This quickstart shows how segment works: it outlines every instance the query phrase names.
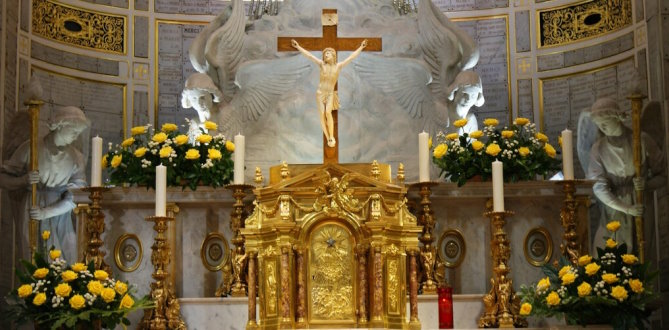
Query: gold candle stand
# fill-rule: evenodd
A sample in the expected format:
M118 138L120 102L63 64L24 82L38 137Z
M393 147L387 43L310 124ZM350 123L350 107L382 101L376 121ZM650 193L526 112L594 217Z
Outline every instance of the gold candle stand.
M507 328L520 327L527 326L527 322L519 315L519 299L517 298L513 289L512 280L509 276L510 270L509 264L510 254L509 242L504 227L506 222L505 218L514 214L510 211L504 211L500 212L485 212L484 215L490 218L492 226L491 241L490 240L493 270L494 274L491 278L491 290L483 297L484 307L484 311L479 319L478 326L481 328L488 328L492 327Z
M38 145L38 133L40 108L43 102L39 100L29 100L24 103L28 107L31 123L30 134L30 171L39 171L38 159L39 159L37 151ZM40 224L39 220L30 218L29 223L29 232L30 254L30 259L32 260L34 255L37 250L38 242L38 237ZM31 199L31 207L37 207L37 183L32 184Z
M424 227L419 239L423 244L420 254L420 258L424 275L421 285L423 294L436 294L437 288L436 281L434 277L436 257L436 250L432 243L434 242L433 231L435 224L434 213L431 207L430 194L431 196L431 187L438 186L437 182L420 182L411 184L410 188L417 188L421 197L420 204L421 208L418 212L418 224Z
M153 228L156 233L152 247L151 261L154 267L154 272L151 277L156 281L150 284L150 296L156 306L152 309L146 309L140 328L145 329L185 329L185 324L180 315L180 306L176 297L172 284L168 279L170 274L167 270L171 257L170 247L165 234L168 228L168 222L176 220L174 217L160 216L148 216L145 221L155 222Z
M230 227L233 234L232 242L235 247L233 250L231 259L233 272L233 282L231 286L230 295L234 297L242 297L247 296L245 278L245 271L247 260L244 247L245 241L240 230L244 225L243 220L244 204L243 200L246 195L246 191L254 187L252 185L244 184L230 184L225 187L232 191L232 195L235 200L233 207L233 211L231 215Z
M647 96L637 91L636 91L626 98L631 100L632 112L633 144L633 159L635 170L635 176L640 179L643 178L642 167L642 154L641 131L641 117L643 101ZM643 216L635 216L635 225L636 237L640 262L645 262L645 257L644 244L645 246L644 231ZM635 195L636 199L635 203L643 205L643 190L635 190Z
M101 209L102 194L110 189L106 187L84 187L81 190L89 193L89 198L92 204L89 208L90 210L90 215L86 220L86 231L88 235L88 240L86 249L83 257L83 261L87 266L91 261L95 264L95 269L103 270L110 274L111 274L111 267L104 262L105 251L100 251L100 248L104 243L101 238L105 228L104 215Z
M560 182L557 182L563 186L563 191L565 195L564 204L560 212L560 219L564 231L563 236L563 242L560 244L561 254L570 260L572 264L577 264L580 254L580 250L578 240L578 235L576 231L577 222L576 215L576 211L578 203L574 196L576 189L577 180L564 180Z

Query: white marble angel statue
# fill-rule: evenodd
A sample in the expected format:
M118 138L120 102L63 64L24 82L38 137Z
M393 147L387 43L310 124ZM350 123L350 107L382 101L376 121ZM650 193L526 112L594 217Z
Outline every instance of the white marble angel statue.
M619 108L616 100L609 98L600 98L593 105L590 111L583 111L579 117L578 132L578 148L579 158L588 179L594 180L593 191L600 204L600 215L599 224L592 239L593 247L601 247L605 241L601 239L607 235L606 224L611 221L616 220L620 221L621 227L617 233L617 240L626 243L630 247L634 247L634 217L643 215L644 207L635 201L635 190L642 190L660 185L664 182L663 159L662 153L651 136L643 132L641 136L642 150L642 165L644 176L640 178L635 178L635 173L633 149L633 131L624 124L628 116ZM654 177L646 186L645 179Z
M460 72L456 77L455 80L448 88L448 104L449 132L456 132L460 135L478 130L478 124L476 116L470 110L473 106L480 107L484 104L485 100L483 94L481 79L477 73L470 70ZM467 124L460 128L455 127L452 123L460 119L467 119Z
M334 89L340 73L342 69L358 56L369 42L365 39L357 49L344 60L341 62L337 62L337 54L335 49L329 47L324 49L322 53L323 60L317 58L308 51L301 47L297 41L293 39L290 44L307 58L318 65L320 70L318 87L316 93L316 100L322 129L327 141L328 147L334 147L336 144L333 131L334 125L332 114L332 110L338 110L340 105L338 94Z
M193 108L198 114L198 118L190 120L190 124L188 132L189 142L194 143L195 139L200 135L202 131L207 132L203 124L207 121L217 119L212 117L212 114L219 115L218 106L222 99L222 94L209 75L197 72L190 75L185 84L182 94L181 102L184 109Z
M72 194L68 189L86 187L85 166L85 158L77 145L82 145L86 139L82 133L87 131L90 123L79 108L70 106L57 108L53 111L49 125L49 133L39 139L37 151L38 155L38 171L30 173L30 141L25 141L13 152L0 171L0 187L17 193L12 193L12 212L19 232L21 257L27 258L29 249L28 224L30 218L40 221L40 231L48 230L52 233L47 244L62 250L63 256L66 260L77 260L76 234L71 213L75 206ZM31 187L33 183L37 183L37 207L31 207ZM23 125L30 125L29 121Z

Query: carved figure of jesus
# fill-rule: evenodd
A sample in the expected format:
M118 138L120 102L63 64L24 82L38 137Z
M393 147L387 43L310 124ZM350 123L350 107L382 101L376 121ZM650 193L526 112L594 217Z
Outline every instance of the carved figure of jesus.
M316 94L316 98L322 129L330 147L334 147L336 143L334 136L334 124L332 115L332 111L339 109L339 100L335 88L339 74L344 66L345 66L358 56L368 43L366 38L357 49L347 58L344 61L337 63L337 55L335 49L329 47L324 49L322 53L322 60L316 57L299 45L297 41L293 39L290 44L304 55L304 56L318 65L320 70L320 79Z

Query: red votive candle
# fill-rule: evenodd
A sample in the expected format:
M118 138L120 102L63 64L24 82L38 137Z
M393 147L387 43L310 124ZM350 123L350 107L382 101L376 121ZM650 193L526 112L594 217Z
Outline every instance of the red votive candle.
M451 329L454 327L453 316L453 308L452 287L440 287L437 289L438 297L439 321L439 329Z

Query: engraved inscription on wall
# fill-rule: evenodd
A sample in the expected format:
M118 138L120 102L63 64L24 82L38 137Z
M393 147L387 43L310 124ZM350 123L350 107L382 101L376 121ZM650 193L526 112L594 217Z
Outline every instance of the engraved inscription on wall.
M124 107L124 100L125 86L117 84L81 79L50 72L33 66L33 75L39 79L43 89L43 98L45 102L43 109L46 120L55 106L75 106L82 109L91 123L90 136L98 135L103 138L105 142L119 143L123 140Z
M475 41L479 47L480 53L480 58L477 65L473 68L481 77L485 99L485 104L479 108L475 108L475 113L479 119L488 118L497 118L501 124L506 124L509 118L510 108L509 82L508 65L509 61L507 28L507 16L465 21L456 21L457 25L469 34Z
M517 81L518 91L518 117L522 117L530 119L533 122L535 122L534 115L533 100L532 79L521 79Z
M509 0L432 0L437 7L443 11L466 11L486 9L501 8L505 8L509 6Z
M608 57L619 54L634 48L634 33L630 32L620 37L605 42L582 48L552 54L537 56L537 62L539 71L543 71L557 69L582 64L599 60Z
M184 118L193 118L196 114L195 110L181 108L181 94L185 81L191 73L196 72L189 61L188 52L190 45L199 32L204 28L204 24L181 24L164 21L158 21L158 48L156 51L158 60L157 65L158 80L157 85L158 101L156 105L159 125L166 122L176 123L179 124L184 122Z
M31 42L31 57L45 62L78 70L109 75L119 76L119 63L116 61L76 54L64 51L44 45L34 41Z
M575 131L577 127L578 118L581 112L589 109L598 98L609 97L616 99L622 110L630 111L631 105L627 99L629 82L634 72L634 59L630 58L614 65L602 68L593 72L592 71L554 78L543 79L541 83L542 95L540 102L543 115L542 126L544 131L552 141L556 142L561 131L567 127ZM581 169L576 169L577 172L583 173Z

